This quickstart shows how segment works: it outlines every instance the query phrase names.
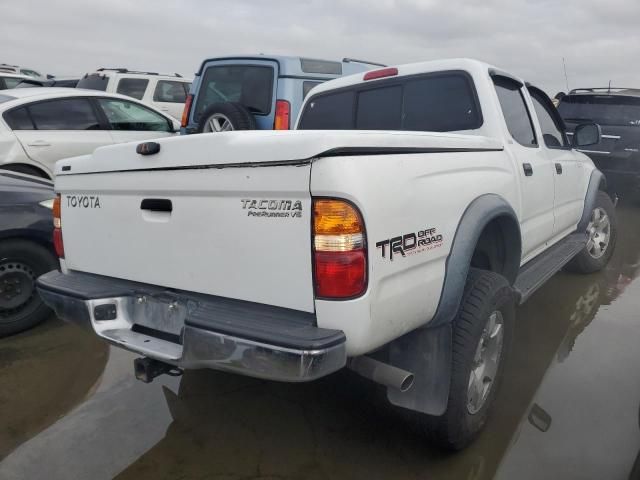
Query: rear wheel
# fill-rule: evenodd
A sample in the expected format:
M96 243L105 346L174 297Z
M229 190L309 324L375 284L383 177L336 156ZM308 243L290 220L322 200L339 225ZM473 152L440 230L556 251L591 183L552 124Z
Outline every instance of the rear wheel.
M443 415L438 417L427 416L424 423L425 431L433 442L447 449L458 450L466 446L480 433L486 422L503 373L506 353L511 342L515 311L512 289L505 278L493 272L471 268L469 273L462 301L453 326L452 374L447 409Z
M248 109L239 103L231 102L225 102L223 103L217 103L212 105L203 112L198 127L198 132L203 133L212 133L239 130L252 130L256 129L255 119Z
M599 191L596 200L587 229L588 240L585 247L567 266L567 270L579 273L592 273L600 270L605 267L612 255L617 238L617 224L614 205L609 196L604 191Z
M26 240L18 240L14 239L0 242L0 338L29 328L45 320L51 311L42 301L36 291L35 284L37 277L58 267L57 260L51 252L42 246Z

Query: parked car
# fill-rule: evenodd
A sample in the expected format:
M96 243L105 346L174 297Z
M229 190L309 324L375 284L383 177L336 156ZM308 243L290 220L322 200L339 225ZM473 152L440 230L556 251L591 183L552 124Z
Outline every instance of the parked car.
M45 86L53 87L57 87L76 88L77 84L81 78L78 77L55 77L50 79Z
M602 130L601 141L582 152L587 154L604 174L611 190L621 191L627 189L635 196L640 196L640 88L607 88L588 88L574 89L561 99L558 109L569 129L568 134L572 136L576 126L582 122L591 121L598 123Z
M23 75L32 78L44 80L48 77L35 70L30 68L13 65L2 63L0 66L0 72L5 72Z
M99 68L95 72L86 74L79 81L76 87L97 90L125 95L136 99L180 120L184 107L185 101L191 85L191 79L185 78L178 74L165 75L152 72L146 72L132 71L125 68Z
M285 130L291 128L291 122L296 119L304 98L312 88L324 82L341 76L368 70L382 65L347 58L340 62L297 57L257 55L244 56L216 57L203 61L195 77L185 106L181 132L185 134L237 130Z
M53 226L52 206L54 196L53 183L47 180L0 169L0 338L32 327L45 319L53 313L42 301L36 291L35 284L37 277L47 272L58 268L57 256L54 251L52 236Z
M28 76L17 74L7 73L0 71L0 90L12 89L15 88L36 87L47 86L45 81L38 80Z
M173 135L178 132L179 124L175 119L140 102L124 96L95 91L64 88L31 88L0 91L0 168L11 170L51 179L55 162L60 159L89 153L100 146Z
M337 79L314 88L303 104L296 132L230 132L100 148L91 155L60 162L55 166L59 229L54 230L63 269L38 279L40 294L61 318L89 326L103 339L144 356L135 362L136 377L148 382L162 372L205 367L287 382L311 381L346 367L387 387L387 395L392 404L417 412L426 434L443 446L457 450L472 441L485 424L502 374L514 324L515 303L522 303L563 266L585 274L603 269L613 253L618 228L612 200L602 191L603 177L587 156L573 149L598 142L599 127L591 123L576 127L572 146L568 141L556 109L544 92L508 73L479 61L454 59L385 68Z

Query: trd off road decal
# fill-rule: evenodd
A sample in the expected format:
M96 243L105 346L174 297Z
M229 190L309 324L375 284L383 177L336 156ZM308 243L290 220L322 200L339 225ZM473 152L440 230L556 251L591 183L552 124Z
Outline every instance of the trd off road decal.
M76 208L101 208L100 204L100 200L99 196L73 195L66 195L67 203L67 207Z
M242 209L247 211L247 216L278 218L302 218L302 202L299 200L282 200L260 199L241 199Z
M443 239L442 235L437 233L436 228L430 228L416 232L408 233L401 236L394 237L389 239L377 242L376 247L381 250L381 257L386 259L388 254L389 260L393 261L395 256L399 254L403 257L419 253L441 247Z

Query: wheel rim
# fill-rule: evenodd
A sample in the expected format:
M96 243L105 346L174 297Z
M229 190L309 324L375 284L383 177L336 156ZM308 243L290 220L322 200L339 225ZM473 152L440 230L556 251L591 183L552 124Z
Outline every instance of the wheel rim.
M218 132L233 131L234 129L232 124L228 117L224 115L219 113L215 113L208 118L204 126L204 132Z
M24 308L35 294L35 280L36 276L30 266L20 261L5 260L0 265L0 322L4 320L9 322L9 317Z
M610 226L610 220L605 210L599 207L598 207L593 210L590 222L587 228L588 237L587 250L592 258L600 258L606 253L610 240L611 235Z
M467 409L470 414L475 414L484 406L494 383L497 375L502 352L504 332L504 321L501 311L494 311L489 317L478 343L472 364L468 385L467 398Z

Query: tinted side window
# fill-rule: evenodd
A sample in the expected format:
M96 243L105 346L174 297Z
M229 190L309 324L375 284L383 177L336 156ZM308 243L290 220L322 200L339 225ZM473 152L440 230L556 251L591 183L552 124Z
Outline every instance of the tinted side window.
M168 132L172 130L168 120L159 114L148 109L140 105L125 100L115 99L99 99L98 101L104 112L113 130L128 131L163 131Z
M307 105L300 127L302 129L311 129L324 130L337 129L353 129L353 108L355 92L351 91L342 92L323 95L311 100Z
M148 79L128 78L123 78L119 80L117 87L117 93L141 100L143 97L148 83Z
M34 127L26 107L21 107L23 108L18 108L5 113L3 117L9 126L13 130L33 130Z
M494 83L504 117L510 134L517 142L524 146L536 146L537 142L527 107L519 85L511 80L500 77L494 77Z
M186 99L185 82L159 80L157 83L153 98L153 100L157 102L180 103L185 103Z
M304 81L303 84L303 99L305 98L311 89L318 85L322 83L323 82L311 81Z
M482 125L482 119L470 81L464 76L457 74L455 75L443 75L408 81L405 87L404 104L404 116L403 129L414 131L434 131L441 132L476 129Z
M541 128L545 145L550 148L559 148L569 146L565 139L565 136L559 127L557 123L548 109L542 102L535 93L530 92L535 111Z
M358 85L351 90L321 95L307 103L301 119L299 128L346 129L353 128L379 130L434 131L439 132L469 130L480 128L483 122L482 115L471 80L466 75L456 72L426 75L418 77L400 78L378 82L379 88L368 88L368 85ZM357 99L355 108L352 100L355 95ZM355 124L351 120L355 116Z
M6 87L4 88L10 89L14 88L24 80L20 78L10 77L4 77L4 81L6 85Z
M78 98L69 98L43 102L29 105L28 109L37 130L94 130L101 129L98 120L89 100Z
M402 87L398 85L393 86L373 89L360 92L358 96L356 120L356 128L367 130L398 130L401 128L402 114Z

